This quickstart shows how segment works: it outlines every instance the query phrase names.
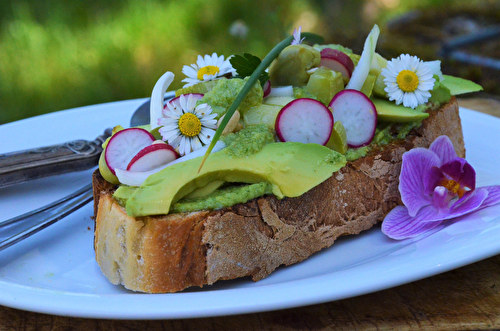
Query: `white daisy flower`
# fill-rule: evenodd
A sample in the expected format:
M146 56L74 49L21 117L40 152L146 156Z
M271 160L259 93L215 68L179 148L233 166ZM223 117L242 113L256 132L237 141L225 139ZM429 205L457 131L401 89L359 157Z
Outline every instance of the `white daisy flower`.
M419 105L427 102L431 95L430 92L433 89L435 81L431 67L422 61L417 57L406 54L402 54L397 58L392 60L387 63L387 67L383 69L381 73L384 77L384 82L386 86L385 90L388 94L390 101L396 101L398 105L402 103L406 107L415 108Z
M186 83L184 87L191 86L204 81L209 81L223 76L230 73L233 74L236 70L232 66L228 58L224 60L224 56L218 56L215 52L211 55L205 55L204 58L199 55L196 64L184 65L182 71L187 77L181 81Z
M302 42L305 38L300 39L301 35L301 26L299 26L298 29L294 29L293 35L293 39L291 43L291 45L297 45L302 43Z
M166 107L163 111L163 116L158 119L158 125L162 126L159 131L165 141L177 149L180 155L183 156L201 148L201 147L210 143L215 133L217 120L215 118L217 114L212 114L212 108L207 104L196 105L197 100L193 96L186 97L182 94L178 100L180 102L168 102Z

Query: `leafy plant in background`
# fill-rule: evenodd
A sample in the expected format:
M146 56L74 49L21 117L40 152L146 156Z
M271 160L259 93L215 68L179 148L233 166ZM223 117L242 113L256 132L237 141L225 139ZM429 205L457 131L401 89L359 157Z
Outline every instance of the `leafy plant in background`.
M2 2L2 28L0 32L0 123L48 112L84 105L149 96L152 88L160 73L177 68L193 61L198 53L210 53L216 50L222 54L230 55L250 49L257 55L264 54L288 31L285 25L293 25L293 17L310 8L306 1L298 0L256 1L252 2L220 0L206 1L196 0L159 2L155 1L129 0L124 4L114 1L101 2L91 1L91 9L75 12L73 2L47 1L44 8L40 2ZM233 23L243 17L248 30L247 37L229 35L229 29ZM179 69L173 87L180 87L182 75ZM68 7L69 16L63 15ZM37 14L36 10L42 10L42 14Z
M179 69L184 64L193 62L198 54L210 54L215 51L226 56L250 52L261 58L281 39L292 32L293 27L302 25L305 30L323 35L328 42L345 43L356 50L354 43L357 35L366 36L366 31L358 33L364 26L371 27L374 20L382 16L397 3L398 13L417 5L411 0L257 0L187 0L183 1L135 0L122 1L112 0L63 1L59 0L8 0L0 2L0 124L35 115L84 105L149 96L153 86L160 74L168 70L178 70L172 88L180 87L183 76ZM367 15L373 5L379 6L374 17ZM423 5L434 5L437 0L425 0ZM465 2L453 0L453 5ZM358 19L369 20L365 25Z

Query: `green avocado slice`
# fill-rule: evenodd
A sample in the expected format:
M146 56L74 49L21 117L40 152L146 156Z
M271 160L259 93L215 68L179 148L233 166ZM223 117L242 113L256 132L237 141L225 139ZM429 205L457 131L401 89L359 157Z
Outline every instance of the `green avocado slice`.
M126 197L125 204L127 214L133 217L152 215L161 215L169 213L171 205L198 188L216 180L222 180L228 182L252 183L267 182L271 184L273 194L279 198L300 196L325 180L345 165L346 161L344 156L322 145L287 142L268 144L258 153L245 157L232 157L224 150L210 155L201 171L198 173L201 157L173 165L149 177L141 187L130 192L130 187L121 187L114 193L118 197Z
M447 75L443 75L444 79L440 82L446 87L450 90L451 95L458 95L468 93L475 92L483 90L481 86L471 81L457 77Z
M375 106L377 111L378 117L378 121L389 122L401 122L403 123L416 121L420 121L428 117L429 115L428 113L420 111L405 107L401 105L397 105L393 102L377 98L373 98L371 99Z

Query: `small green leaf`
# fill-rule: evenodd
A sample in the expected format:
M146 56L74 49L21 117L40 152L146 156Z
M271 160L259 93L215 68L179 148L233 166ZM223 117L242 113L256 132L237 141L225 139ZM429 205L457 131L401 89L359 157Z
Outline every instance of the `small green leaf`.
M475 92L483 90L481 86L471 81L464 79L452 76L447 75L443 75L444 79L440 82L450 90L451 95L456 95L468 93Z
M238 73L238 75L245 77L250 76L255 70L261 62L261 61L258 57L248 53L244 53L243 56L239 55L234 55L236 56L231 57L230 61L233 67Z
M244 78L252 75L252 74L257 68L260 65L261 61L258 57L248 53L244 53L243 56L239 55L233 56L230 60L231 64L238 74L236 77L239 78ZM259 77L260 84L263 86L269 79L268 73L264 71Z

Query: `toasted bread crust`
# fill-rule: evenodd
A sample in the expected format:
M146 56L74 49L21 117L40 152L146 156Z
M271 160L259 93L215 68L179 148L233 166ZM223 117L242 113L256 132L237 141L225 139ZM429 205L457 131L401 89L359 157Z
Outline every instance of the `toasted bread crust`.
M398 187L401 162L403 153L415 147L428 147L433 140L441 135L449 136L459 156L466 156L457 102L454 98L437 111L433 111L418 129L413 130L405 140L397 141L371 153L367 156L352 162L321 184L299 197L278 200L275 196L267 196L220 210L134 218L128 216L125 211L112 197L115 187L104 180L96 170L93 177L96 214L95 243L97 261L106 277L114 284L121 284L131 290L152 293L176 292L192 286L201 286L221 280L249 276L256 281L265 277L281 265L289 265L304 260L312 254L331 245L339 236L359 233L370 228L382 220L389 211L401 202Z

